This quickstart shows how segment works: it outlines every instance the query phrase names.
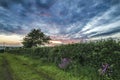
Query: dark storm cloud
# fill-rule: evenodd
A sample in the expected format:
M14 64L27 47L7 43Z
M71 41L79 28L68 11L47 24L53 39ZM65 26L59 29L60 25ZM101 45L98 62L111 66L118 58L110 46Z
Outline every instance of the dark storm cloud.
M108 35L116 33L119 33L118 29L119 31L120 26L118 26L120 21L120 0L76 0L0 0L0 33L7 33L5 32L20 34L24 34L28 32L33 28L40 28L44 32L47 34L52 35L62 35L71 38L91 37L96 36ZM114 23L114 27L113 25Z
M22 30L24 30L19 26L14 26L7 24L5 25L0 23L0 33L5 33L9 34L16 33L22 34Z
M105 36L110 35L118 33L120 33L120 25L119 28L115 29L112 29L106 32L102 32L93 36L90 37L94 37Z

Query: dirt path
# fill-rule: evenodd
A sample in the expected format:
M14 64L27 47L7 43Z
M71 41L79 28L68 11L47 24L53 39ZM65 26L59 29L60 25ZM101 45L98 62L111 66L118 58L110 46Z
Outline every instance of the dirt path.
M29 63L22 60L15 56L9 56L12 57L11 60L14 61L14 59L17 63L18 65L18 62L20 66L24 66L24 68L28 68L28 69L32 70L33 73L38 75L42 77L41 78L43 78L43 80L55 80L50 76L46 73L47 72L41 71L39 69L39 71L33 67L34 66L29 65ZM7 75L5 77L6 79L4 80L13 80L13 78L11 74L11 69L9 69L10 67L8 62L7 59L9 60L10 59L6 56L3 56L3 62L2 60L3 64L2 65L5 70L4 71L5 73L3 74ZM10 62L11 62L11 61L10 60ZM37 79L36 78L36 80L37 80ZM42 79L40 79L40 80L41 80Z
M53 78L48 75L49 74L42 72L44 71L39 71L32 66L30 65L26 62L26 64L22 63L25 61L23 61L18 58L14 56L14 58L17 58L15 59L19 61L19 65L20 64L27 67L32 70L35 71L36 74L38 74L46 80L55 80Z
M2 63L1 68L2 66L2 72L4 76L3 76L5 80L13 80L13 78L11 74L9 65L5 57L3 56L2 55L3 60L2 58Z

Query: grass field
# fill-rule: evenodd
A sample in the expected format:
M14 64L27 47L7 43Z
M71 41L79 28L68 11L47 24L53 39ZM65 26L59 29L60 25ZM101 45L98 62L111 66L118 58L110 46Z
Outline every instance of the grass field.
M0 54L0 80L99 80L99 79L94 70L95 69L93 69L89 67L82 67L81 65L81 70L80 68L78 72L77 70L65 71L60 69L55 65L51 63L49 63L39 59L34 59L30 57L17 55L5 53L4 54ZM77 75L79 76L74 76L73 73L79 74Z

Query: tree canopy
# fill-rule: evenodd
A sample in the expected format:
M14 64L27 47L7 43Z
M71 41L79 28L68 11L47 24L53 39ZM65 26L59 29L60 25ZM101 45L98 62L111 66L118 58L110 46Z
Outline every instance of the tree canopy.
M39 45L44 45L44 43L48 43L48 42L50 39L50 37L45 35L43 32L42 33L40 29L34 29L32 30L31 31L31 32L27 34L24 38L22 43L24 47L29 48L33 47L37 47Z

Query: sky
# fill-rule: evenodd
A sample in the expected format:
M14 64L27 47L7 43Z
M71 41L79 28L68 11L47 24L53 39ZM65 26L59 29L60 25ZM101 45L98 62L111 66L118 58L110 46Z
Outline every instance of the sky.
M22 41L22 38L34 28L39 29L41 29L46 35L51 36L55 36L59 38L70 39L82 39L95 38L116 37L120 37L120 0L0 0L0 43L5 42L17 44L15 43Z

